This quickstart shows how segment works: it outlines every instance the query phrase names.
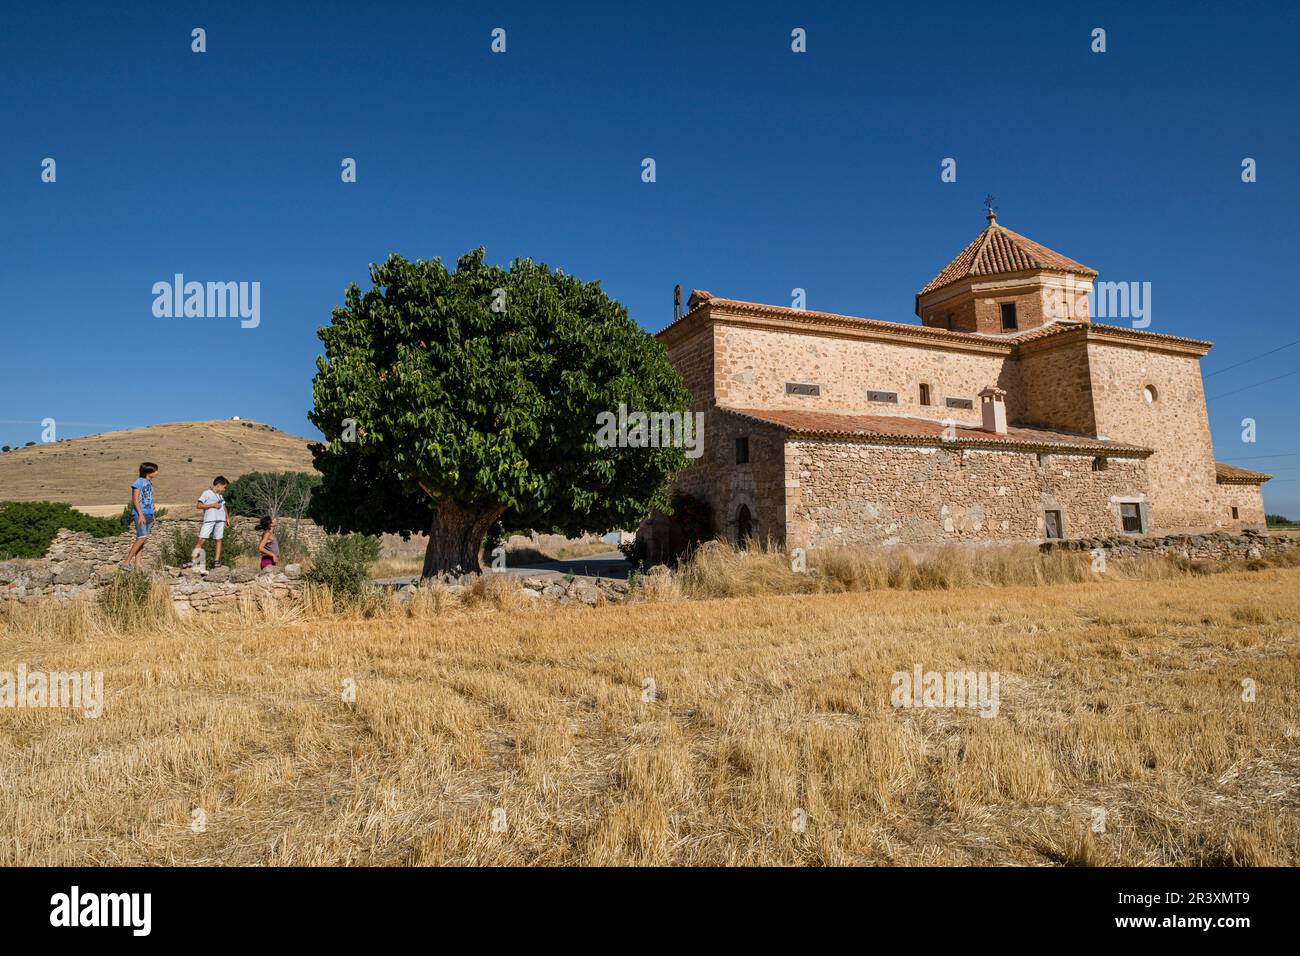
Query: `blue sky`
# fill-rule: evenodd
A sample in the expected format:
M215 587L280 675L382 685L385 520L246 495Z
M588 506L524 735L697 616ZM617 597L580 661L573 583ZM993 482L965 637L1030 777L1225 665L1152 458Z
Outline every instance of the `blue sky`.
M1152 282L1152 330L1213 340L1207 374L1300 338L1289 287L1297 254L1295 5L1143 4L1007 5L934 3L874 9L865 4L372 4L320 2L269 10L262 4L21 5L8 8L0 44L0 332L0 445L40 440L40 419L55 417L61 437L166 421L246 416L305 436L317 337L344 288L389 253L450 259L481 243L498 263L524 254L601 283L649 331L670 320L672 286L786 304L794 287L807 289L807 307L912 322L913 294L983 227L981 197L994 193L1003 224L1098 269L1102 280ZM1260 384L1298 369L1299 345L1206 378L1217 456L1278 475L1264 490L1267 508L1300 517L1300 374ZM230 319L154 318L152 284L180 272L193 279L261 282L261 325L249 330ZM208 53L191 53L190 30L206 28ZM358 182L340 182L342 158L357 159ZM807 30L807 54L790 52L792 28ZM57 183L39 181L44 157L57 159ZM491 30L506 29L507 53L490 53ZM1257 160L1258 182L1241 183L1242 158ZM943 158L957 159L957 183L940 182ZM1091 53L1092 28L1107 29L1107 52ZM641 182L642 158L656 159L657 183ZM1242 443L1242 418L1256 419L1258 441Z

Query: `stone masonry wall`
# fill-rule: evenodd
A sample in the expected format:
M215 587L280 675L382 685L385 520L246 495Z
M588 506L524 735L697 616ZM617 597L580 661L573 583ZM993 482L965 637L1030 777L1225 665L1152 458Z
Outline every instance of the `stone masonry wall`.
M98 588L119 573L118 562L129 544L119 538L95 539L86 533L60 530L42 562L0 563L0 602L34 603L47 600L61 605L94 600ZM245 598L260 604L269 600L290 601L300 599L304 583L300 566L291 564L283 567L260 572L249 569L216 568L204 574L167 567L154 573L168 583L174 605L181 615L235 610Z
M1199 363L1194 356L1094 342L1088 343L1088 363L1091 369L1097 432L1112 440L1146 446L1155 450L1148 463L1152 492L1152 528L1162 532L1224 527L1231 524L1220 504L1215 475L1214 459ZM1148 404L1142 391L1147 384L1156 389L1156 400Z
M1094 436L1097 432L1093 404L1092 383L1084 338L1068 333L1021 350L1017 361L1022 397L1019 421L1029 425L1062 429L1084 435Z
M120 562L125 557L134 538L133 531L125 530L121 534L106 538L98 539L84 533L59 532L47 552L46 559L54 561L81 561L97 564ZM174 517L167 515L155 523L151 538L144 551L144 563L157 567L161 543L169 540L177 528L198 535L199 519L186 516ZM305 518L298 526L298 532L310 550L318 547L326 537L324 530ZM247 518L237 518L236 528L226 530L227 537L236 534L243 536L251 549L255 543L255 521ZM283 519L281 527L286 530L293 524L290 519Z
M1227 529L1260 528L1265 526L1266 518L1261 486L1252 484L1216 484L1216 495L1221 516L1218 526ZM1235 520L1232 516L1232 507L1238 508L1238 515Z
M974 540L1041 539L1044 535L1044 510L1062 511L1067 536L1117 534L1120 528L1119 504L1124 501L1147 504L1147 476L1143 460L1110 458L1104 471L1093 471L1093 457L963 449L893 447L847 442L797 440L787 445L787 470L790 480L787 520L790 546L913 544Z
M717 403L738 408L786 408L878 414L906 414L938 420L952 419L964 427L980 427L978 392L995 383L1008 391L1008 418L1017 421L1020 413L1018 377L1007 352L968 351L828 334L812 334L721 323L716 327ZM786 394L786 382L819 384L819 396ZM867 390L897 392L898 403L872 403L867 400ZM971 409L948 408L944 403L948 397L972 401ZM919 386L929 384L932 405L920 405Z
M1093 551L1099 548L1112 557L1131 557L1145 555L1172 555L1192 560L1256 560L1268 556L1295 550L1297 542L1287 537L1275 537L1256 529L1248 529L1239 533L1219 531L1202 534L1182 534L1161 536L1088 538L1046 542L1040 545L1041 551Z

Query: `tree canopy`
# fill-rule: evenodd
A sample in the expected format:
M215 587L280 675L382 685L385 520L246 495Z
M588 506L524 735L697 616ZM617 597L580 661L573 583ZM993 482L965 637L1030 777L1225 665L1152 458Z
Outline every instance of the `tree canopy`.
M596 282L585 282L530 259L517 259L506 269L486 263L482 247L460 258L452 271L439 260L409 262L397 254L370 268L372 288L364 292L352 284L329 324L317 332L325 346L313 383L314 408L309 417L327 440L313 447L314 462L324 477L311 502L311 515L330 531L430 533L424 572L478 568L478 549L487 530L500 519L511 529L573 534L633 526L652 508L668 509L667 488L686 462L681 447L603 447L597 440L597 416L620 408L683 413L689 397L662 346L633 322L622 305L608 297Z

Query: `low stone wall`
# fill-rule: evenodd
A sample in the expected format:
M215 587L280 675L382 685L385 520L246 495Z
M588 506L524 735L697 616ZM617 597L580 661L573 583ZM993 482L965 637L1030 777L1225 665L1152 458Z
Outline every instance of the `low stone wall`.
M209 613L235 610L246 595L259 604L269 599L288 602L301 599L304 583L301 566L290 564L278 570L256 571L249 569L216 568L204 574L197 571L168 568L150 572L154 577L166 580L176 609L182 617L195 613ZM0 562L0 603L13 602L28 604L50 601L61 606L94 600L98 588L119 573L116 559L101 564L82 560L59 559L42 562Z
M553 601L560 604L579 603L594 606L600 603L617 603L627 599L633 590L627 581L608 578L575 578L556 572L507 572L501 575L517 585L523 598ZM409 583L396 588L398 600L404 603L416 595L421 587L442 586L450 595L460 595L473 588L481 577L489 581L495 572L487 571L480 574L467 574L456 576L445 576L417 584Z
M1084 538L1044 542L1040 547L1043 552L1062 551L1092 551L1100 548L1112 557L1128 557L1144 555L1173 555L1187 559L1236 560L1256 560L1268 555L1292 550L1299 546L1295 540L1282 536L1272 536L1262 531L1248 529L1240 533L1220 532L1158 536L1114 536L1102 538Z
M120 534L105 538L95 538L86 532L75 532L64 529L59 531L47 551L45 560L53 564L72 562L87 562L93 565L116 563L124 559L135 534L128 528ZM151 538L144 551L144 563L155 568L161 567L159 553L162 542L169 539L177 528L197 534L200 522L198 517L183 516L177 517L166 516L155 523ZM308 519L298 523L298 535L309 550L317 548L327 536L325 531ZM238 518L235 528L226 530L226 536L239 535L251 549L255 542L253 532L256 523L251 519ZM287 533L294 523L285 518L279 530Z

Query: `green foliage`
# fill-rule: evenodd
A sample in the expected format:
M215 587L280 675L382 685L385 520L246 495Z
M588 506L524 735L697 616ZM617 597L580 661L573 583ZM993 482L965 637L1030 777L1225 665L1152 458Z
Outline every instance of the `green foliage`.
M0 559L17 558L39 558L44 556L59 529L86 532L97 538L109 537L121 533L124 529L123 523L113 518L97 518L75 510L66 503L44 502L27 502L0 503Z
M198 525L186 522L175 524L163 539L160 553L164 565L178 567L191 560L190 556L198 541ZM222 544L222 561L224 565L233 565L236 559L254 550L242 534L227 526ZM204 544L205 566L211 568L215 561L215 541L210 537Z
M128 527L134 525L134 516L135 510L132 504L128 503L124 507L120 516L115 520ZM154 515L155 521L166 515L168 509L164 508L157 508ZM119 532L123 529L119 526L118 530Z
M1276 514L1266 514L1266 525L1269 527L1293 527L1300 526L1300 522L1293 521L1285 516Z
M636 524L651 506L667 506L666 488L687 462L682 448L599 448L596 415L626 406L633 411L684 412L689 398L662 345L632 322L623 306L608 297L596 282L584 282L529 259L515 260L508 270L485 263L482 248L460 258L453 273L439 260L410 262L396 255L370 269L372 289L349 287L330 324L317 332L325 346L313 384L314 408L309 417L328 442L313 446L314 462L324 477L311 506L312 517L329 530L410 533L431 530L435 513L471 516L469 536L481 536L498 516L510 526L572 535ZM459 544L462 555L476 554L479 541Z
M330 588L336 598L350 603L362 600L367 590L368 565L379 557L380 539L367 535L355 534L330 535L312 555L313 566L306 576L308 582Z
M254 517L270 515L282 518L300 518L306 516L312 494L320 486L321 476L309 472L283 471L279 472L248 472L232 480L224 495L228 511L235 515Z

